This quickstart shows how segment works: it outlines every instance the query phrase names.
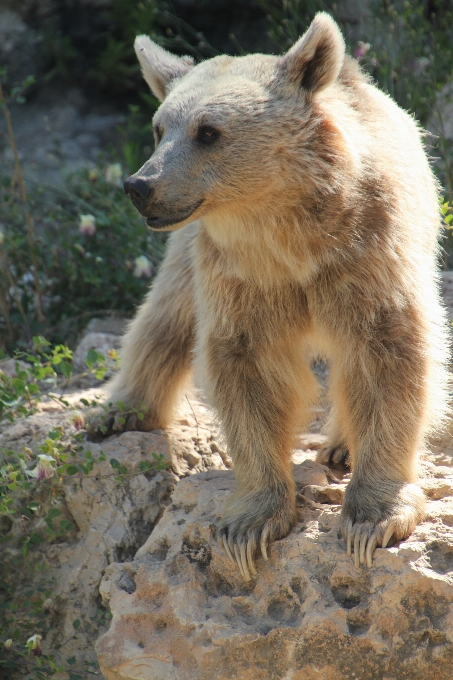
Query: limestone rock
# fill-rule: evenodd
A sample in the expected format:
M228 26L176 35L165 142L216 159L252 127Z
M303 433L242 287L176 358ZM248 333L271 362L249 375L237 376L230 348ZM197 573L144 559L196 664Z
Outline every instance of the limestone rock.
M129 432L111 437L99 444L84 442L84 450L90 450L96 459L103 450L107 460L96 464L90 475L67 478L57 490L53 504L61 513L59 519L66 519L74 526L64 540L36 545L29 559L43 567L35 574L30 568L17 575L14 567L20 555L19 542L23 532L20 513L0 528L0 535L9 534L9 541L1 547L0 580L10 584L19 597L30 588L41 587L42 572L52 578L48 610L52 623L43 642L44 653L55 653L55 645L65 641L62 660L74 656L78 666L95 661L94 640L106 627L106 612L99 608L99 585L104 571L110 564L118 561L128 563L150 535L168 503L178 478L198 471L227 468L222 459L228 460L208 411L192 393L181 405L170 434L157 431L149 433ZM52 428L63 428L65 436L74 433L72 418L75 410L64 410L53 400L48 398L43 400L37 413L12 424L2 421L0 428L0 456L9 449L22 451L24 446L37 453ZM66 400L76 409L80 409L80 399L105 398L104 390L99 386L91 389L64 394ZM171 467L167 470L140 474L139 463L146 461L153 463L153 453L164 456ZM110 459L115 459L129 471L123 484L118 484L113 475ZM29 533L39 529L44 520L39 516L27 522ZM75 640L73 622L78 618L82 623Z
M453 655L453 498L451 494L429 502L427 518L409 539L388 549L376 550L373 568L355 567L352 558L346 556L344 540L339 536L339 507L326 502L308 502L300 507L300 519L291 534L271 547L269 562L257 558L258 577L246 583L215 540L215 525L221 514L225 498L234 488L233 472L212 471L180 480L161 520L131 563L110 565L105 572L100 593L114 615L109 631L98 640L96 647L101 670L108 680L194 680L279 680L352 680L451 680ZM295 472L299 488L314 488L309 483L317 473L330 486L325 470L310 461ZM436 481L433 475L423 483L428 490ZM437 479L443 490L447 494L447 484Z
M92 349L102 354L105 358L107 362L108 370L110 376L114 367L114 362L108 356L108 351L119 349L120 340L119 336L113 333L99 332L88 332L83 338L76 348L73 355L73 364L76 372L82 372L87 370L86 360L88 351Z

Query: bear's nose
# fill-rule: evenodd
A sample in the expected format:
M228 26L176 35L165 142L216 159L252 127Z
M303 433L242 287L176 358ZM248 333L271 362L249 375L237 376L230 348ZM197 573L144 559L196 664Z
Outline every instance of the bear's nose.
M124 190L126 194L131 194L131 197L138 199L147 199L152 195L153 191L149 181L143 178L130 176L124 183Z

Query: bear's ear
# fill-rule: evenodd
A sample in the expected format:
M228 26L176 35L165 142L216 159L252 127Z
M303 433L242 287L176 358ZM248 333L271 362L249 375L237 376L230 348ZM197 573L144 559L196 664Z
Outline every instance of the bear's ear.
M147 35L139 35L135 41L134 46L136 54L140 63L143 75L150 88L156 97L162 102L165 98L168 92L168 87L173 80L180 78L187 74L194 64L193 58L186 56L182 57L178 57L168 52L156 44Z
M327 14L323 12L317 14L306 32L282 58L281 67L286 77L306 90L313 93L323 90L334 82L338 76L343 64L345 52L345 46L343 37L337 23Z

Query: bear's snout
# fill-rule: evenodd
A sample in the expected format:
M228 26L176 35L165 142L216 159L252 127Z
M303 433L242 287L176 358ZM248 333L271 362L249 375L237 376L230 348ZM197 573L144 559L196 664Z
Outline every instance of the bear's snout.
M140 203L144 200L148 199L153 195L154 190L149 180L142 177L130 176L124 183L124 189L125 193L130 195L131 199Z

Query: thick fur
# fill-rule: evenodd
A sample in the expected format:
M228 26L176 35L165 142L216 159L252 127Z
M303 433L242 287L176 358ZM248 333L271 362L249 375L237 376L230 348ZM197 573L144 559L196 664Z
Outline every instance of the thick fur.
M152 197L132 196L139 210L152 220L170 219L171 236L168 253L152 289L124 339L122 369L112 385L113 397L134 406L146 404L145 429L166 427L193 362L223 426L237 478L237 488L217 529L220 538L247 578L255 549L289 533L296 517L290 454L294 435L317 396L317 385L308 365L314 351L331 361L330 395L333 402L332 447L348 451L353 474L344 499L343 522L349 549L354 542L357 561L370 561L375 546L408 536L424 515L425 498L416 484L416 459L429 433L441 426L446 412L447 332L436 279L437 244L440 225L437 186L424 151L419 126L387 96L374 87L355 62L345 56L341 34L329 15L320 14L297 44L284 56L215 57L190 69L188 62L144 48L151 41L142 35L138 40L144 74L157 96L168 95L154 118L159 143L153 156L135 175L152 186ZM208 146L199 143L196 132L205 124L219 131L218 139Z

